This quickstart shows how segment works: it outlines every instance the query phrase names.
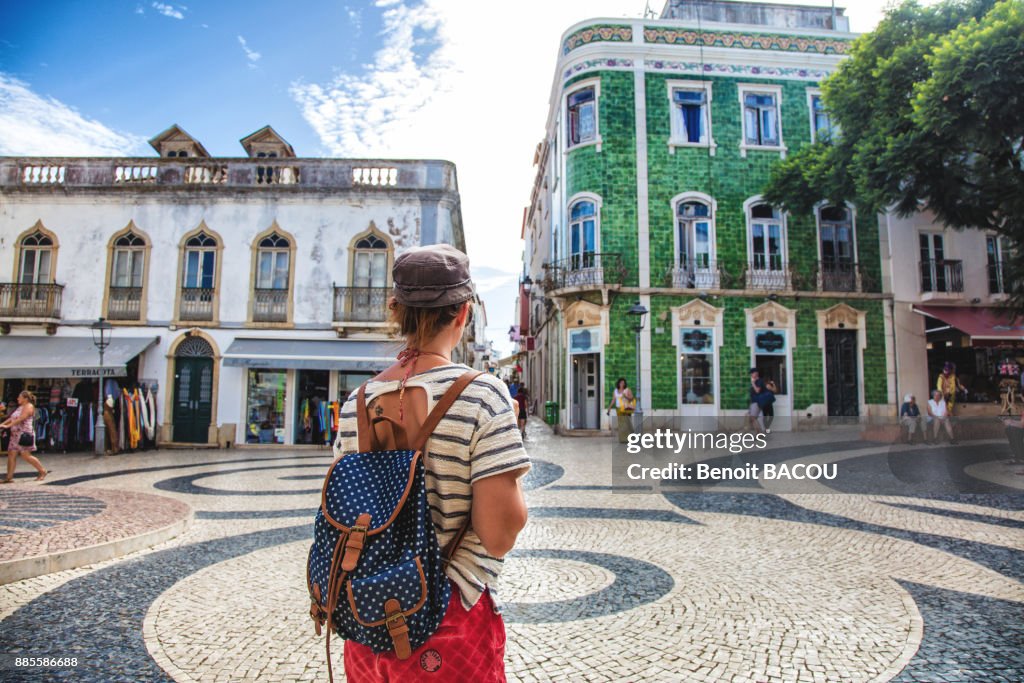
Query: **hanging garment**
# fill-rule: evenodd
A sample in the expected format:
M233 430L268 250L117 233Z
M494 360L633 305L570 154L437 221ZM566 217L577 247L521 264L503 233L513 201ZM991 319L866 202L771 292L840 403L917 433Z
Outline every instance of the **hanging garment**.
M106 431L106 437L105 452L108 451L116 455L120 450L119 446L118 435L116 428L114 416L114 408L104 403L103 410L103 419Z
M139 431L138 427L134 401L132 395L125 389L123 391L126 402L127 412L128 446L133 450L137 448L139 439Z
M155 442L155 429L157 424L156 401L151 387L146 387L145 401L147 404L147 421L145 425L146 436L149 441Z
M128 446L127 412L127 401L122 392L119 391L115 399L118 406L118 427L120 443L124 450L127 450Z

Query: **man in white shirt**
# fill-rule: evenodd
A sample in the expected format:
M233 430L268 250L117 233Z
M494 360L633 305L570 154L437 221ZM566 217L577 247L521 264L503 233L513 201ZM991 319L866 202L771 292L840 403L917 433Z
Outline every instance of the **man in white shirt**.
M934 390L931 398L928 402L927 408L931 437L934 442L938 441L940 428L944 428L951 444L955 445L957 443L953 434L947 405L940 391Z

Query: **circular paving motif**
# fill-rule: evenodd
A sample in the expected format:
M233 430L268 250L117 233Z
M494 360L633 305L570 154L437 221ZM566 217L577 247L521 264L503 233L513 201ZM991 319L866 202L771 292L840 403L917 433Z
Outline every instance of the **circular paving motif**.
M630 610L660 598L672 590L674 583L672 577L662 569L650 563L633 558L604 553L548 549L525 549L515 551L514 557L521 560L542 558L559 563L569 561L577 565L594 565L602 571L598 576L612 575L613 580L601 588L590 589L595 582L583 586L583 594L572 597L561 597L571 591L571 583L564 586L557 575L547 571L547 576L536 578L520 569L520 583L534 584L534 590L547 600L530 599L515 603L515 597L500 593L505 621L512 623L537 623L570 621L604 616ZM499 587L504 588L504 580L499 580Z
M506 559L500 580L501 600L521 605L575 599L590 595L611 586L616 577L614 573L601 566L576 560L538 557L528 560L524 557L511 556Z

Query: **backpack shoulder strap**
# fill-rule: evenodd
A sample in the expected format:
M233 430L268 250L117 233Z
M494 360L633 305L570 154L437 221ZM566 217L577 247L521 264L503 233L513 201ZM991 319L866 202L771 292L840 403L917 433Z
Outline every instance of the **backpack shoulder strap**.
M475 370L468 370L457 378L437 403L428 415L414 441L410 447L414 450L422 451L427 441L445 414L463 391L471 382L483 373Z
M365 392L368 381L366 381L358 388L356 409L357 427L358 448L360 452L367 452L372 450L371 433L371 429L368 418L366 408Z

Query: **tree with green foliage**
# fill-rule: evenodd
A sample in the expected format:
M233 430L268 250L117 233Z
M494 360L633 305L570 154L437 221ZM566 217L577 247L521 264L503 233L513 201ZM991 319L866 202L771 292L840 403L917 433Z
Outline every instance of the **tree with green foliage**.
M764 194L769 201L793 212L808 212L821 200L855 202L863 211L893 211L905 217L925 207L949 227L990 229L1008 237L1013 249L1007 265L1015 307L1024 310L1024 86L1024 0L946 0L925 8L914 0L907 0L887 14L874 31L855 40L850 56L822 86L823 98L838 132L830 138L805 146L776 166Z

